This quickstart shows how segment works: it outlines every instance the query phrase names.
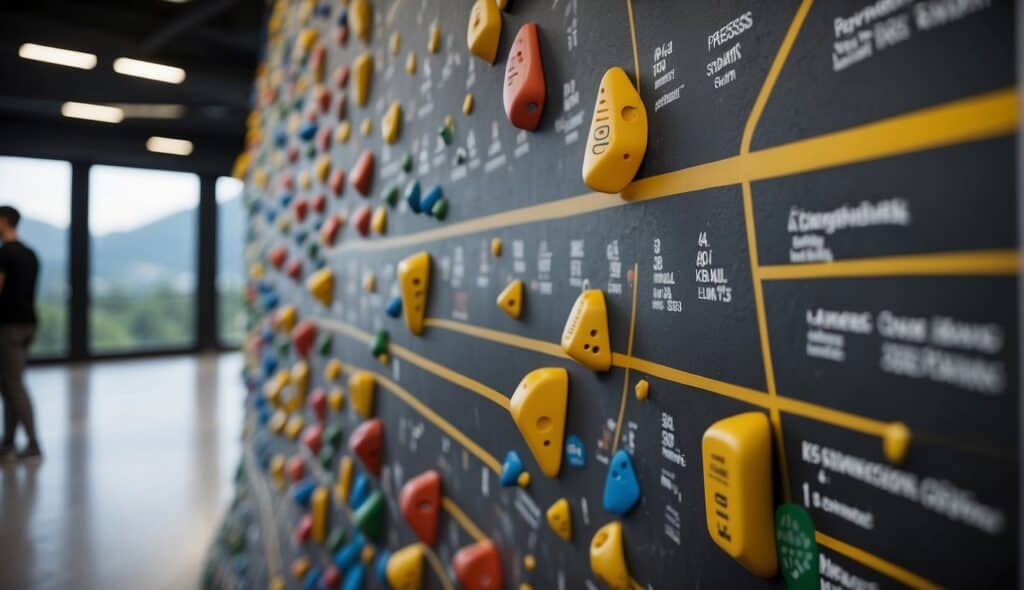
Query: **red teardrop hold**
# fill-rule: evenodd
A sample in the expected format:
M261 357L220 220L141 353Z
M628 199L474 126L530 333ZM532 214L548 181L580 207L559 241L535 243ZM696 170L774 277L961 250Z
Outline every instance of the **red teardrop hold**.
M324 572L322 579L323 586L329 590L335 590L341 587L341 571L335 566L331 564Z
M351 435L349 439L349 447L359 458L367 469L375 476L379 476L381 468L383 445L383 425L380 419L372 419L359 426Z
M321 214L326 211L327 203L326 195L320 192L313 201L313 208L316 213Z
M294 455L288 459L286 466L286 470L293 483L301 480L305 474L305 463L301 455Z
M322 447L323 441L323 428L318 424L307 426L301 436L302 443L306 445L309 450L315 455L319 453Z
M371 218L372 213L369 205L364 205L353 214L353 223L360 234L365 237L369 235Z
M331 144L331 140L333 136L332 129L328 126L319 129L316 140L317 149L322 153L327 152L329 149Z
M291 260L287 265L286 274L293 280L297 281L301 278L302 270L302 261L296 258Z
M321 88L317 94L317 103L320 109L321 113L326 114L330 108L332 101L332 94L325 88Z
M374 169L374 156L373 152L369 150L365 150L360 156L353 167L350 176L353 187L364 196L368 196L370 192L372 185Z
M301 545L307 542L310 538L313 524L312 515L308 514L304 514L299 520L294 530L294 539L297 545Z
M406 521L421 540L431 546L436 545L441 507L441 476L436 470L429 470L407 482L403 487L400 494L399 501L401 512Z
M300 153L299 152L299 148L296 146L290 146L287 150L287 156L290 163L294 163L298 161Z
M303 357L308 357L313 346L317 331L316 324L309 320L305 320L295 327L292 333L292 339L297 353Z
M310 404L318 421L322 422L326 419L327 411L327 395L323 388L317 387L312 393L310 399Z
M339 167L333 170L329 179L328 184L331 191L335 196L340 196L344 190L345 174L345 170Z
M281 183L283 192L294 192L295 186L295 179L294 175L290 173L286 173L282 178ZM294 149L297 157L298 152L298 148L293 146L294 147L290 149Z
M300 199L294 202L293 209L296 220L300 223L306 219L309 209L309 204L307 200L303 199Z
M452 565L459 582L465 590L499 590L503 587L501 557L497 547L493 541L485 540L463 548L456 553L452 561Z
M279 269L283 267L288 255L288 251L283 245L279 245L270 250L268 254L268 260L274 267Z
M340 65L336 71L335 76L335 80L336 84L339 89L344 89L347 85L349 80L350 74L350 69L348 65Z
M521 27L514 40L507 60L503 93L503 102L507 117L515 127L531 131L537 128L542 114L546 93L546 87L541 57L537 26L533 23L527 23Z
M333 215L326 220L320 231L320 236L325 245L330 246L334 245L343 222L341 217L337 215Z

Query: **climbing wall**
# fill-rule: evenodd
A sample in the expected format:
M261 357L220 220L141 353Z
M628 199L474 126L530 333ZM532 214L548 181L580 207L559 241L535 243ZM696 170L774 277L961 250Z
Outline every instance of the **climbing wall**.
M1014 2L990 0L546 0L351 0L270 4L265 55L255 82L246 146L234 172L247 183L250 332L246 348L247 424L236 495L212 550L206 585L237 588L560 589L1010 587L1018 578L1019 410L1017 139Z

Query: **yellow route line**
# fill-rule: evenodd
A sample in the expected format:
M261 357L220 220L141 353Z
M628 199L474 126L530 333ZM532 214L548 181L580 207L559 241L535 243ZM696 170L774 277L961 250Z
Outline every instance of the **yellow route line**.
M1019 272L1021 261L1020 252L1012 249L932 253L864 258L821 263L791 264L760 266L756 272L761 280L782 280L845 277L935 275L970 275L974 276L991 275L1014 275Z
M706 189L809 172L822 169L969 142L1011 135L1016 132L1018 121L1018 94L1014 86L902 114L846 129L722 159L639 180L626 187L621 195L588 193L472 219L421 232L372 240L347 241L328 251L377 251L419 244L530 223L560 219L626 205L632 202L663 198Z
M932 590L939 590L941 586L919 575L868 552L853 546L820 532L816 530L815 537L819 544L845 556L866 565L879 572L912 588Z
M404 402L452 438L497 474L501 474L501 465L498 460L460 430L446 420L407 390L381 373L349 364L351 367L373 373L378 381L382 386Z
M447 513L458 522L463 529L478 542L488 539L488 537L465 513L449 496L442 496L442 506Z
M688 372L634 356L612 352L612 366L644 373L668 381L716 394L758 407L768 409L771 405L766 392ZM874 436L881 437L890 423L857 415L793 398L777 396L777 403L783 412ZM424 321L426 325L559 358L568 358L560 346L549 342L446 319L429 318Z
M640 81L640 72L638 54L638 49L636 37L636 31L634 19L634 14L632 4L632 0L626 0L629 21L633 55L634 69L634 73L637 90L639 93Z
M454 587L448 579L444 566L432 548L422 542L417 544L423 549L428 562L441 583L444 590L454 590Z
M766 386L770 403L769 411L781 475L782 491L787 502L791 499L791 486L788 474L788 460L785 451L781 417L777 403L777 394L762 284L758 276L759 261L751 186L749 179L742 182L742 194L746 233L755 306ZM765 107L790 53L814 0L803 0L792 20L771 65L746 122L740 146L740 155L749 154L755 131Z
M389 347L389 353L419 366L463 388L478 394L506 410L510 410L510 402L508 397L480 382L452 370L404 347L392 342ZM314 318L317 323L333 330L345 333L360 341L368 344L373 339L371 335L353 326L334 320L326 318Z
M631 312L629 330L627 348L627 357L632 357L635 331L637 304L637 288L639 281L638 268L638 264L634 262L633 271L633 283ZM617 450L628 397L628 390L630 374L630 367L625 367L622 392L619 411L613 441L612 454L614 454Z

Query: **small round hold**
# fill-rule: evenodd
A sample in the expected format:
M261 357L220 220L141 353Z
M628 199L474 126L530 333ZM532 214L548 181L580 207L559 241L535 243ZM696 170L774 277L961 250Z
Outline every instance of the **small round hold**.
M362 550L361 554L361 558L364 564L368 564L372 562L375 556L375 550L373 546L368 544Z
M517 484L522 488L526 488L530 485L531 477L529 473L525 471L519 475L517 479Z
M502 253L502 248L503 244L501 238L496 237L492 238L490 246L491 252L494 257L500 257Z
M647 399L649 392L649 382L645 379L640 379L636 384L634 389L636 398L641 401Z
M524 568L528 571L533 571L536 566L536 561L535 557L531 554L526 554L523 559Z
M369 136L372 132L373 126L371 118L367 118L362 121L361 126L361 132L363 136Z
M467 93L464 99L462 109L464 114L468 115L472 113L474 105L474 97L472 93Z
M886 459L893 464L899 464L903 462L906 456L912 436L908 427L903 422L893 422L886 426L883 435L883 449Z

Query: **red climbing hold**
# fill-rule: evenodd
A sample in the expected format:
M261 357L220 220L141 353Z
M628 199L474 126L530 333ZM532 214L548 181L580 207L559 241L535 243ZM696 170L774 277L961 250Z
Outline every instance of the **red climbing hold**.
M309 320L305 320L295 327L292 333L292 339L297 353L302 357L308 357L313 346L317 331L316 324Z
M313 521L311 514L306 514L301 517L294 530L294 539L296 544L301 545L305 544L311 536Z
M343 219L338 215L333 215L326 220L321 228L320 235L322 242L327 246L333 246L336 240L343 223Z
M533 22L522 25L514 40L507 60L503 93L503 102L507 117L515 127L531 131L537 128L543 109L546 91L537 27Z
M276 268L281 269L288 257L288 251L283 245L279 245L270 250L268 254L268 261Z
M372 185L374 170L374 156L373 152L369 150L365 150L358 159L352 169L351 176L351 183L354 188L364 196L369 196Z
M302 443L315 455L319 453L323 444L323 428L318 424L307 426L301 436Z
M346 174L344 169L338 167L333 170L329 179L328 184L331 191L335 196L339 196L343 193Z
M402 515L419 538L425 543L432 546L436 545L441 506L441 476L436 470L429 470L407 482L400 491L399 502Z
M301 278L302 272L302 261L296 258L291 260L288 264L286 270L286 274L293 280L297 281Z
M305 463L301 455L294 455L288 459L286 466L286 470L293 483L301 480L305 474Z
M293 209L294 215L298 223L302 223L307 217L309 209L309 202L304 199L300 199L294 202Z
M313 209L316 213L321 214L326 211L327 203L326 194L320 193L314 198L313 203Z
M465 590L500 590L503 584L501 558L497 547L493 541L485 540L463 548L456 553L452 561L452 565L459 582Z
M327 395L323 388L317 387L312 393L310 399L310 404L318 421L322 422L326 419L327 411Z
M351 435L349 439L349 448L360 458L367 470L375 476L379 476L381 468L383 445L383 426L380 419L372 419L359 426Z
M371 209L369 205L364 205L355 212L353 216L353 223L360 234L365 237L369 235L372 215Z

